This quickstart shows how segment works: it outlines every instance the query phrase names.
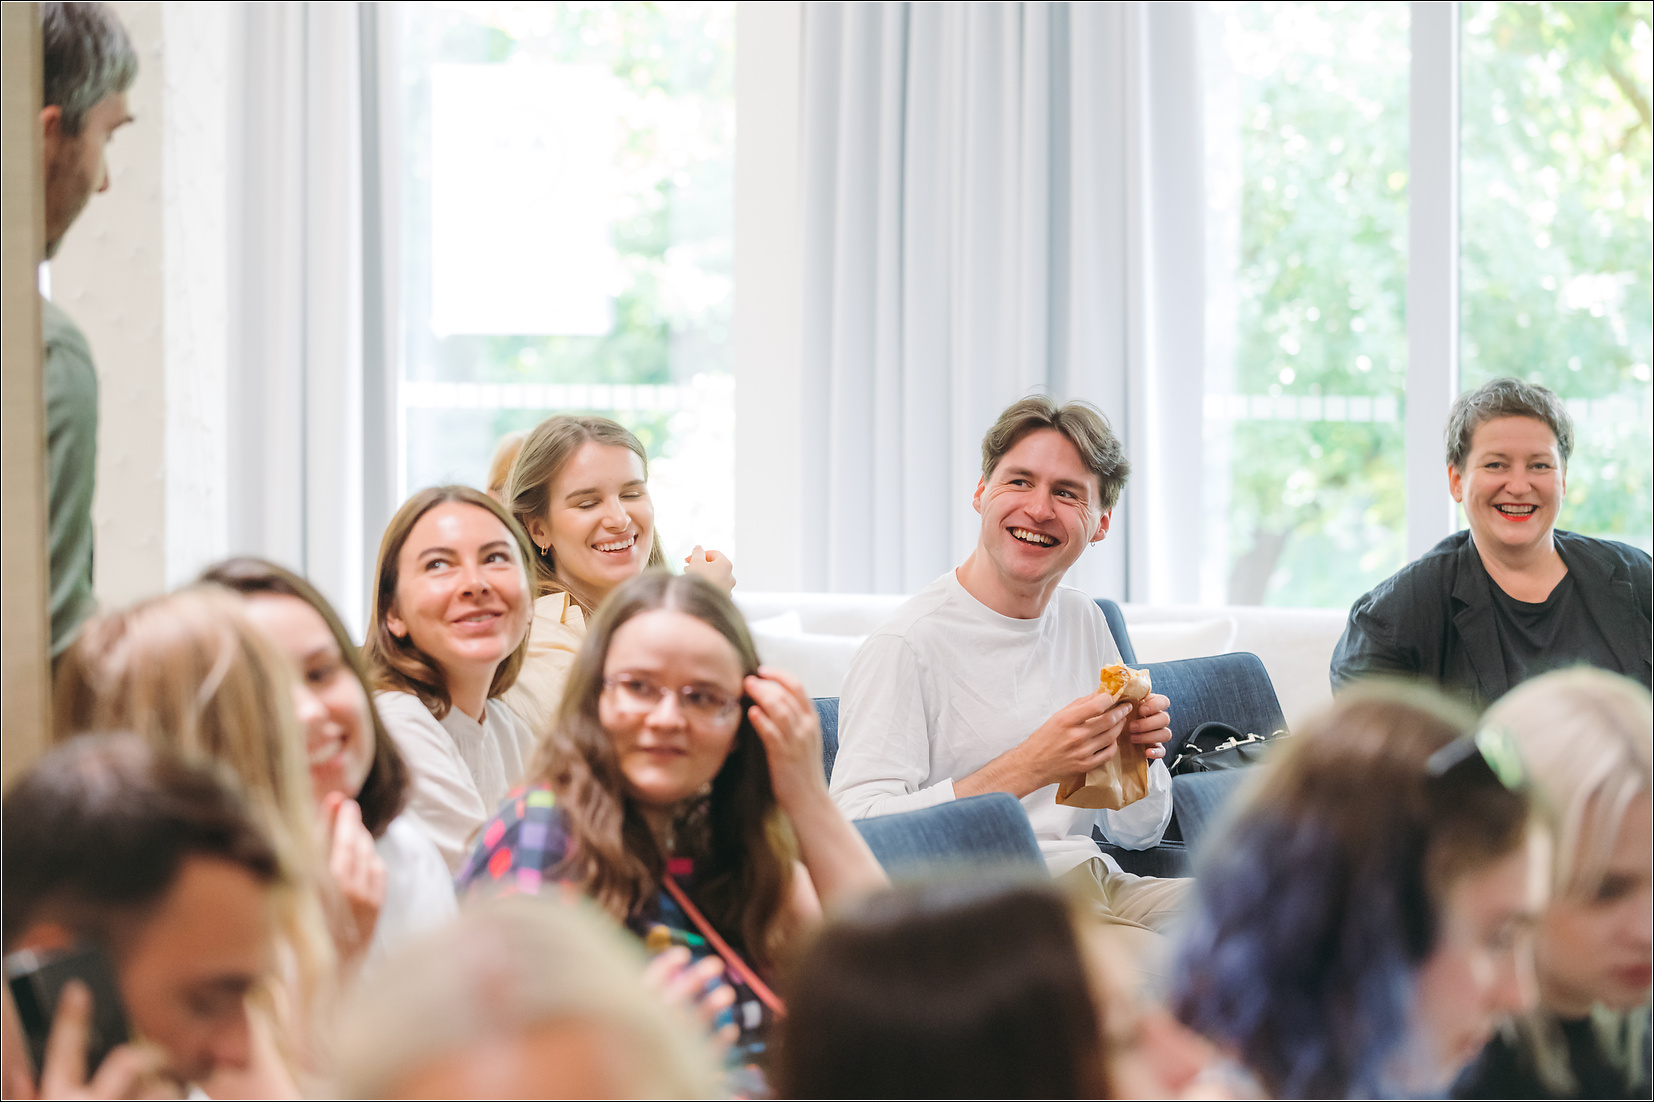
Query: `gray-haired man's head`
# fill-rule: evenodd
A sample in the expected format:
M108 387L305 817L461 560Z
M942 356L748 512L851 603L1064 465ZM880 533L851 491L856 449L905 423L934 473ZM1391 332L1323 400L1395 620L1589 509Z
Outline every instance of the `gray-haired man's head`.
M93 194L109 186L103 151L113 131L129 120L125 94L137 76L138 60L128 34L112 10L102 3L41 3L40 8L43 58L42 138L45 171L46 257L53 257L65 233Z

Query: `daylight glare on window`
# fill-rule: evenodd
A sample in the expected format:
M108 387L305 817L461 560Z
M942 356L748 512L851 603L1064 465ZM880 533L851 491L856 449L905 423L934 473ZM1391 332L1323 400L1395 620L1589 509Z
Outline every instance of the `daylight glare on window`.
M648 449L660 533L679 557L696 541L733 554L733 388L730 348L735 17L733 3L438 3L406 5L403 45L402 258L404 365L399 393L403 491L453 480L481 486L496 439L557 413L592 413L614 418L633 430Z
M1207 174L1207 349L1204 418L1208 534L1202 598L1208 603L1341 606L1402 566L1405 552L1404 409L1408 203L1408 6L1399 3L1215 3L1202 6Z
M598 412L632 428L647 447L661 535L679 557L695 542L734 553L733 231L735 4L729 3L413 3L402 6L400 243L403 370L398 393L402 491L450 480L480 485L496 439L555 413ZM1449 202L1448 194L1419 196L1409 178L1410 5L1378 2L1252 2L1197 4L1205 161L1205 384L1196 430L1204 437L1200 602L1344 607L1407 561L1407 465L1445 460L1406 454L1409 202ZM1558 527L1654 548L1654 211L1651 207L1651 4L1465 3L1459 6L1460 389L1510 374L1546 384L1565 398L1579 429Z
M1654 549L1654 515L1651 511L1651 311L1654 307L1654 213L1651 209L1650 73L1653 68L1650 3L1465 3L1461 10L1462 289L1461 384L1468 389L1500 375L1515 375L1544 384L1566 399L1577 430L1558 527Z

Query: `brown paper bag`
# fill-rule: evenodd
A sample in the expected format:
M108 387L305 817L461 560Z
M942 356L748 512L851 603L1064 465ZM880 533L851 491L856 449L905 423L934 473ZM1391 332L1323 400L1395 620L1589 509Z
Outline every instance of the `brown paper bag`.
M1118 810L1145 797L1148 791L1148 761L1144 747L1130 740L1128 735L1122 732L1115 756L1103 765L1084 774L1068 777L1059 783L1056 803L1081 808ZM1101 670L1099 690L1116 694L1119 700L1137 704L1153 690L1147 670L1133 670L1123 665L1115 665ZM1132 715L1138 714L1135 706Z

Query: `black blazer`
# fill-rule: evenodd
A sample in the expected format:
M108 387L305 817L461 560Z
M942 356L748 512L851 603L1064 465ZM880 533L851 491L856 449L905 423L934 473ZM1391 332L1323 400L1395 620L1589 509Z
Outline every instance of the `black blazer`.
M1468 690L1480 705L1491 703L1513 687L1509 684L1494 622L1490 578L1466 530L1449 537L1355 602L1331 663L1331 679L1334 690L1364 676L1387 673L1426 675L1452 690ZM1573 578L1580 601L1621 659L1625 673L1648 688L1651 678L1651 574L1654 564L1649 555L1628 545L1557 530L1554 534L1557 549Z

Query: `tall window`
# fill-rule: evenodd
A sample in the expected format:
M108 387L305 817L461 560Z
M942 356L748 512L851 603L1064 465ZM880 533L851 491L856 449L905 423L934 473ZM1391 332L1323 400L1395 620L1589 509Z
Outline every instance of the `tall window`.
M1208 220L1207 382L1204 409L1209 519L1203 587L1204 601L1342 607L1405 563L1407 465L1424 464L1445 468L1443 454L1406 455L1408 204L1448 201L1409 186L1409 5L1380 3L1248 3L1203 4ZM1654 348L1654 206L1651 202L1651 3L1486 3L1460 5L1460 389L1508 374L1543 383L1564 397L1578 427L1560 527L1650 548L1654 543Z
M557 413L595 412L633 429L648 450L660 533L680 556L695 542L733 552L733 405L730 340L734 125L734 4L726 3L417 3L405 5L402 272L405 359L400 389L403 491L451 480L482 486L497 438Z
M1214 603L1338 606L1402 566L1405 541L1403 413L1406 371L1408 6L1388 3L1211 3L1204 7L1208 223L1208 346L1204 411L1209 513L1203 600Z
M1462 163L1461 380L1466 389L1507 373L1547 385L1568 401L1577 435L1559 527L1654 548L1651 472L1651 375L1654 295L1651 193L1650 72L1654 70L1649 3L1465 3L1461 10Z

